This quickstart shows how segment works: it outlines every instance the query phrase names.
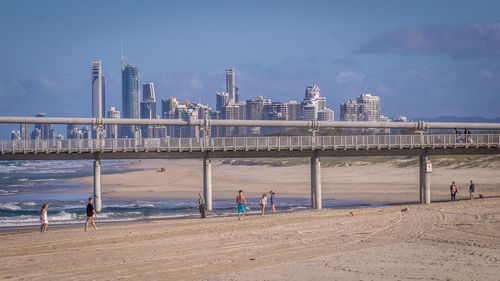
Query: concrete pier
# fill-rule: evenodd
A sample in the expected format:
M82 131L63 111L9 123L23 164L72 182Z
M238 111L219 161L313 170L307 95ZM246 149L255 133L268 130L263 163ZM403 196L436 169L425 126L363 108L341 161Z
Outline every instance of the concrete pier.
M430 181L431 171L427 169L428 156L426 155L421 155L420 158L420 204L429 204L431 203L430 194Z
M204 156L203 161L203 189L205 201L205 206L206 210L212 210L212 193L211 172L211 160Z
M314 209L322 209L322 201L321 180L321 168L320 159L316 156L312 156L311 159L311 207Z
M94 160L94 206L96 211L99 212L102 210L101 189L101 163L99 159Z

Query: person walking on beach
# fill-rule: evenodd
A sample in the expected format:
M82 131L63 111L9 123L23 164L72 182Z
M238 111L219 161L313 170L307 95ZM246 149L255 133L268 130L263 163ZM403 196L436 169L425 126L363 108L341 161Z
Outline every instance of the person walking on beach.
M470 200L473 200L474 198L475 186L472 180L470 182L469 192L470 190Z
M245 214L247 205L246 200L243 194L243 190L239 190L239 193L236 198L236 202L238 207L238 219L240 222L243 218Z
M261 198L259 204L261 207L261 214L264 215L265 213L265 208L267 204L267 197L266 193L264 193Z
M95 223L94 219L94 215L97 216L97 215L94 209L93 202L93 198L89 198L89 202L87 205L86 213L87 217L84 230L87 231L89 222L91 222L93 226L96 230L98 229Z
M276 214L276 200L274 191L270 191L271 196L270 197L270 201L272 209L272 214Z
M457 188L454 181L453 180L451 187L450 185L451 201L455 201L456 199Z
M202 193L199 193L199 210L201 217L201 218L205 218L205 201L203 196Z
M41 222L41 225L40 232L47 232L48 225L48 221L47 208L50 206L47 204L43 204L41 210L40 218Z

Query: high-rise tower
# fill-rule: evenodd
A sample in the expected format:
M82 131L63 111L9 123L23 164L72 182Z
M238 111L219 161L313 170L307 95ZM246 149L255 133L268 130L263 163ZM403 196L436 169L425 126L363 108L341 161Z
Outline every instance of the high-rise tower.
M101 60L94 60L91 64L92 72L91 76L92 86L92 118L103 118L104 109L103 94L103 85L102 68L102 64Z
M226 93L230 94L229 95L229 102L232 103L236 103L236 98L235 79L235 69L233 68L229 68L231 69L226 69Z
M129 64L122 58L121 68L122 72L122 118L133 118L137 119L140 115L139 104L140 100L139 93L138 67L135 67ZM134 137L135 126L127 125L123 127L122 134L123 137Z

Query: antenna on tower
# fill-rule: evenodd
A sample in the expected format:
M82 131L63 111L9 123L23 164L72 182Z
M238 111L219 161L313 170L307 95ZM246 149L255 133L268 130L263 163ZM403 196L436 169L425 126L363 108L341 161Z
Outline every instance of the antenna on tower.
M124 60L123 49L123 40L120 40L121 48L121 60L123 61Z

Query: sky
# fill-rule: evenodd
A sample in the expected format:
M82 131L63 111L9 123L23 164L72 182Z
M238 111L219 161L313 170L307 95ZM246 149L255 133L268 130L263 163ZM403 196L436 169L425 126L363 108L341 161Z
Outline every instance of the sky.
M139 68L140 83L155 82L156 98L175 96L179 100L200 101L215 108L215 92L225 90L225 68L236 68L236 83L243 101L260 95L275 101L302 100L307 85L316 83L327 100L327 106L335 111L335 120L339 119L339 104L367 92L381 97L382 113L386 116L406 115L410 118L448 116L479 116L487 118L500 118L500 1L358 1L280 1L66 1L20 1L2 1L0 12L0 99L0 116L32 116L41 111L52 117L91 117L91 91L90 64L93 59L102 59L103 73L106 78L106 107L113 106L121 110L120 40L123 44L125 60ZM0 135L4 136L6 129L0 128Z

